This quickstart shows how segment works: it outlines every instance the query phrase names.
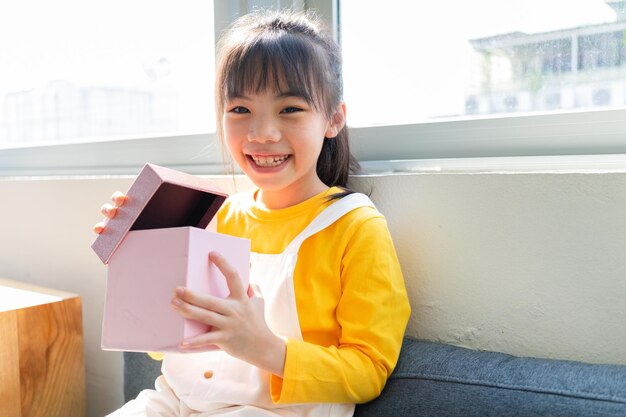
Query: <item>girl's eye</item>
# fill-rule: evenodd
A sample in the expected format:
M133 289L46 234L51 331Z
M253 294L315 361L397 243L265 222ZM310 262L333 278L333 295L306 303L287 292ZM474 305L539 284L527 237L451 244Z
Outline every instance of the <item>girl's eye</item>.
M248 109L242 106L236 106L230 110L231 112L240 114L244 113L248 113L249 111Z
M283 112L281 113L295 113L301 111L302 111L302 109L297 107L289 106L291 107L287 107L281 111Z

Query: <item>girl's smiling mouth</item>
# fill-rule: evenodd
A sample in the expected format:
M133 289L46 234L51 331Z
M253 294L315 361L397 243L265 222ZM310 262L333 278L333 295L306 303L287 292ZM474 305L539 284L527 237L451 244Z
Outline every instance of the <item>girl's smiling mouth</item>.
M264 168L268 168L275 167L279 166L289 159L292 156L288 154L286 155L257 155L250 154L246 155L251 162L258 167Z

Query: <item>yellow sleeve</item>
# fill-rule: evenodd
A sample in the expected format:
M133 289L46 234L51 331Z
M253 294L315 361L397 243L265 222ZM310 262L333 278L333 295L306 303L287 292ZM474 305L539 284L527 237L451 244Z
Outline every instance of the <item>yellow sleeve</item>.
M365 221L351 237L345 249L341 264L342 295L336 309L336 318L341 329L341 334L338 346L323 346L296 340L288 340L284 377L272 376L271 387L272 400L276 403L325 402L361 403L371 400L379 395L396 364L410 311L402 274L385 220L380 216Z
M157 361L163 360L164 354L160 352L148 352L148 355L154 360L159 360Z

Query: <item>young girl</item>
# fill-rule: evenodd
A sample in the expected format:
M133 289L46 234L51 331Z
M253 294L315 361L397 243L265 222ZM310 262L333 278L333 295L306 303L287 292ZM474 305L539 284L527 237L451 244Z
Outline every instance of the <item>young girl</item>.
M180 343L181 351L215 344L220 350L201 353L165 354L155 391L146 390L111 416L353 416L354 404L371 400L380 393L396 363L409 313L409 306L401 272L385 220L366 196L347 189L348 174L358 166L349 151L342 91L341 61L339 48L310 16L291 13L254 13L238 19L221 40L216 84L219 133L237 164L257 187L254 191L231 196L217 214L217 231L252 240L251 287L243 289L233 268L215 251L207 256L227 277L231 294L224 300L180 288L173 289L172 307L185 317L213 325L210 332ZM125 197L117 194L115 206L107 205L102 212L111 218Z

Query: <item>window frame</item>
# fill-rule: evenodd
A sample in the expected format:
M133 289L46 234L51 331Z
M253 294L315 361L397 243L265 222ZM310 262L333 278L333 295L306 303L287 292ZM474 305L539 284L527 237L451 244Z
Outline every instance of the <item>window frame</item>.
M479 118L431 121L411 124L350 128L352 150L367 172L403 172L415 170L424 165L424 161L449 159L456 160L457 167L460 159L492 158L501 157L503 161L512 161L511 157L540 157L544 164L558 156L573 155L578 156L572 161L581 161L581 155L595 155L616 156L612 160L623 161L626 154L626 109L611 109L530 115L487 116ZM0 150L0 177L121 175L136 174L146 162L167 166L195 174L226 174L223 166L225 155L215 132L209 133L151 136L70 144L16 147ZM339 0L230 0L215 2L215 39L235 17L257 6L288 7L298 9L312 8L333 27L335 36L339 36ZM517 165L511 162L511 170Z

